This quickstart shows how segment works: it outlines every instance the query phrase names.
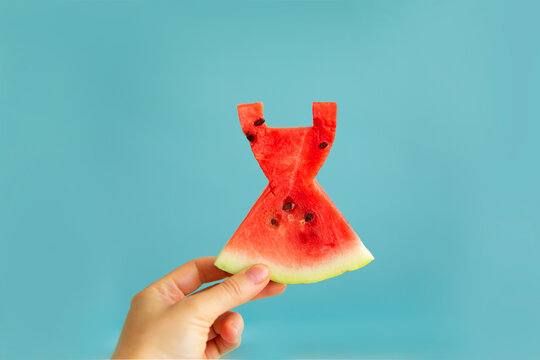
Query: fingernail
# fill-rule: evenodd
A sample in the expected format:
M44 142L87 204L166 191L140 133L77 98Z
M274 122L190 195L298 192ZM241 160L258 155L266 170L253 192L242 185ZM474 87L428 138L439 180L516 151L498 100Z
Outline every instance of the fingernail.
M256 265L252 267L246 272L246 275L250 281L254 284L258 284L262 282L269 276L269 272L267 268L264 266Z

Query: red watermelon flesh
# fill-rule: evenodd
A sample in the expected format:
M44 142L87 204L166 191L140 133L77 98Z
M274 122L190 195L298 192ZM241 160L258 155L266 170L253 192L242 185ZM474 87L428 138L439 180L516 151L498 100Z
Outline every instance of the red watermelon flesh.
M263 116L263 103L239 104L238 109L242 129L256 158L270 182L216 260L216 266L230 273L235 273L250 265L258 263L266 264L271 269L271 279L277 282L290 284L315 282L339 275L346 271L358 269L373 260L373 256L365 247L340 212L314 178L326 159L334 141L336 126L336 103L313 103L313 127L277 128L268 127Z

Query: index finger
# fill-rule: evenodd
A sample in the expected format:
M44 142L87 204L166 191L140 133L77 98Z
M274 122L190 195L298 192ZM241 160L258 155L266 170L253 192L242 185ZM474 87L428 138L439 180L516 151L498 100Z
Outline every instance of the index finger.
M176 294L172 300L179 300L183 297L198 289L202 284L219 280L231 275L226 272L214 266L216 257L203 257L188 262L173 271L151 285L161 290L170 295Z

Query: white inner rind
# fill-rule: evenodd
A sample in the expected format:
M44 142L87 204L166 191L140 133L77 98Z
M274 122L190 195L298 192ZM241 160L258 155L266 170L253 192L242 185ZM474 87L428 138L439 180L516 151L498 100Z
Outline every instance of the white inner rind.
M225 248L216 259L215 265L219 268L230 273L236 273L249 266L256 264L266 264L270 269L272 281L288 284L307 283L311 283L320 281L337 276L345 272L358 269L366 265L374 259L374 258L367 248L360 242L359 246L349 250L344 254L326 259L315 265L309 266L285 266L281 264L277 264L262 258L257 258L242 253L241 250L232 250Z

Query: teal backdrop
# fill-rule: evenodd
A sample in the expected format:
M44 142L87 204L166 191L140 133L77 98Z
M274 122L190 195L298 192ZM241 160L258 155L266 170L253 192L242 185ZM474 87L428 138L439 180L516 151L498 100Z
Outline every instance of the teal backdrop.
M243 359L307 358L400 359L531 359L539 356L540 322L539 254L540 250L540 45L539 4L534 1L254 1L236 2L144 1L0 1L0 359L104 359L112 353L132 296L151 282L193 258L218 254L267 183L239 127L236 104L263 101L268 124L281 127L310 125L312 101L338 102L338 126L335 144L317 179L375 256L375 261L362 269L318 284L290 286L282 296L239 307L247 322L242 347L230 356Z

